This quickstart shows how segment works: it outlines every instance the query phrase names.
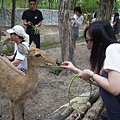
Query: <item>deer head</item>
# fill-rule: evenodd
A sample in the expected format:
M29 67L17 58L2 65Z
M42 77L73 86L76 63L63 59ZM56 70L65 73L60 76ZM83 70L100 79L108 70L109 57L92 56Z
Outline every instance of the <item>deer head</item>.
M26 45L25 45L22 43L21 42L18 46L18 49L20 53L27 57L28 60L32 66L37 66L35 67L39 66L37 67L41 66L39 67L45 67L49 66L56 65L56 60L52 57L47 54L43 51L37 48L36 47L35 43L32 42L31 46L29 47L31 48L27 48Z
M10 42L10 38L6 38L8 39L4 40L3 45L8 44L6 43Z

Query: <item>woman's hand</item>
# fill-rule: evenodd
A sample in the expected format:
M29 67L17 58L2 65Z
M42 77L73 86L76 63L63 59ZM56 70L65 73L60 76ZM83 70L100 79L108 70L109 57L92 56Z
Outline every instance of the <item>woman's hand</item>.
M62 63L62 67L63 69L67 69L73 72L78 74L79 72L83 72L82 71L75 67L72 63L73 62L67 61L66 61Z
M88 80L93 76L94 72L88 69L83 70L81 73L80 72L78 77L83 79L84 80L88 81L86 80Z

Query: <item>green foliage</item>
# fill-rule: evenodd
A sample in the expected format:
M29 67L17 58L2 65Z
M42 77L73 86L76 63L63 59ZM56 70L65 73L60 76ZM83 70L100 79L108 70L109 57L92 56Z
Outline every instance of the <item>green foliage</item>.
M31 23L32 29L34 30L34 34L37 34L35 35L39 34L39 26L34 26L32 22Z
M116 0L115 6L113 12L113 13L118 12L118 11L120 8L120 0Z
M55 75L59 75L62 70L61 64L62 62L63 61L59 62L57 58L56 62L58 66L51 66L50 71L50 73L53 73Z
M96 11L98 8L98 2L101 0L71 0L71 9L73 10L75 6L81 6L83 13L87 12L85 11L92 13L92 12L96 12ZM59 3L60 0L37 0L37 8L48 9L58 9ZM16 8L24 8L28 7L28 0L17 0L16 4ZM12 0L4 0L4 8L12 8ZM116 12L118 12L118 10L120 7L120 0L116 0L115 7L113 13ZM2 0L0 0L0 5L2 8Z
M0 54L11 55L11 52L12 54L14 50L12 49L10 50L5 50L0 52Z
M59 1L57 0L40 0L37 5L37 8L50 9L58 9L58 7Z
M12 4L12 0L4 0L4 8L11 8ZM0 5L2 8L2 0L0 0Z
M77 2L77 5L81 6L83 12L87 12L85 11L92 13L90 12L95 12L98 8L98 0L82 0L82 2L81 3Z
M54 68L51 68L50 73L54 74L55 75L59 75L62 70L62 68L58 67Z

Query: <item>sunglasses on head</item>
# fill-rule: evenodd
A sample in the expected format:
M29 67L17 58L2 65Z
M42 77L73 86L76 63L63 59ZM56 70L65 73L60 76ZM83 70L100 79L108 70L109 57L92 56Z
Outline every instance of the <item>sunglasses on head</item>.
M86 43L90 42L88 41L93 41L93 39L85 39Z

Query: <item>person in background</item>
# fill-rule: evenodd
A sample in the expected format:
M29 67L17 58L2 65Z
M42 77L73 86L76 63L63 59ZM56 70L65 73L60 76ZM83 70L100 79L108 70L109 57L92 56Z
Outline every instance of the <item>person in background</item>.
M96 21L97 21L97 11L96 13L95 11L94 16L92 20L92 23Z
M119 13L115 13L114 15L113 22L113 27L115 34L119 34L120 32L120 24Z
M22 17L23 22L26 27L27 25L26 32L29 36L30 37L30 41L29 44L33 43L31 42L34 41L34 44L35 42L37 48L40 48L40 37L39 28L42 24L43 16L42 17L42 12L40 10L36 9L36 0L29 0L29 9L24 11Z
M12 64L20 70L24 72L25 73L26 73L27 67L27 58L21 54L20 54L18 50L18 46L16 46L20 43L24 44L29 50L29 45L25 40L25 36L27 35L23 27L19 25L16 25L12 28L7 30L7 31L10 35L11 42L12 41L16 42L15 43L14 48L14 54L11 56L6 56L11 62Z
M75 7L74 10L74 16L69 19L71 21L72 25L71 24L72 32L72 38L71 38L73 42L74 46L74 49L76 49L76 41L78 37L79 33L79 26L81 26L83 22L83 18L81 8L79 7Z
M106 111L101 112L101 116L102 120L120 120L120 43L118 42L117 41L113 30L111 26L108 22L104 21L97 21L95 22L94 22L87 27L86 28L84 32L84 35L88 50L91 52L90 59L90 63L91 69L86 69L82 70L76 67L69 61L65 61L62 63L62 67L63 69L67 69L75 73L77 73L79 78L81 78L87 82L92 82L92 84L99 87L99 91L101 95L103 102L106 108ZM102 114L105 113L107 114Z

